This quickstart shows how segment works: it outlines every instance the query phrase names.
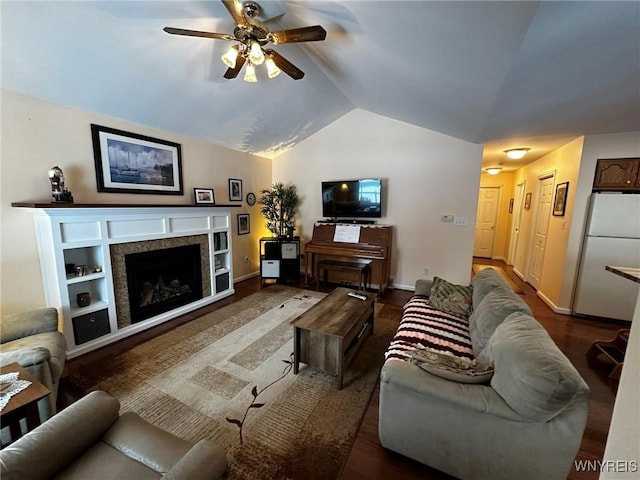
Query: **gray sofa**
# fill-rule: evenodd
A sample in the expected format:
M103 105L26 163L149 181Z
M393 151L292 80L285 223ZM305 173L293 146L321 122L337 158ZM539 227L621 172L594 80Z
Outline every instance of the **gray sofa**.
M66 343L64 335L58 331L58 311L53 308L44 308L20 313L0 316L0 365L4 366L15 362L19 364L49 389L52 393L38 402L41 422L56 414L56 404L59 382L66 360Z
M470 342L476 362L491 366L494 372L488 383L462 383L429 373L412 362L388 357L381 371L379 414L379 438L384 447L464 480L565 479L570 471L579 448L587 419L589 387L542 327L532 316L530 309L512 290L494 269L483 269L471 281L473 310L468 319ZM419 280L416 285L417 302L426 301L432 285L429 281Z
M194 445L148 423L132 412L119 414L120 405L117 399L102 391L93 391L35 429L0 451L0 475L3 480L36 480L52 478L63 479L118 479L161 479L208 480L220 478L226 475L227 461L224 451L207 440L202 440Z

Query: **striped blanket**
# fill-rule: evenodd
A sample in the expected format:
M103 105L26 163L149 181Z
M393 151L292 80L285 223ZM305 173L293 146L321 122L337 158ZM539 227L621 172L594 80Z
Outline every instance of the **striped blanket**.
M386 361L397 360L410 361L410 352L416 349L418 345L432 351L470 360L474 359L469 331L469 321L465 318L446 313L434 308L429 302L427 297L414 294L404 306L404 312L400 324L390 345L385 354Z

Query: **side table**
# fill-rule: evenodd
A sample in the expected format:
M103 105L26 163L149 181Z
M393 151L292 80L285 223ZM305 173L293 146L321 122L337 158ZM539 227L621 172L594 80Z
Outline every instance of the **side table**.
M7 365L0 367L0 373L4 374L14 372L18 372L20 380L27 380L31 382L31 385L12 397L7 404L0 412L0 421L2 426L9 426L11 435L11 441L15 441L22 436L20 421L24 417L26 420L27 431L31 431L41 423L38 407L38 401L51 393L51 391L37 380L26 370L17 363L12 363Z

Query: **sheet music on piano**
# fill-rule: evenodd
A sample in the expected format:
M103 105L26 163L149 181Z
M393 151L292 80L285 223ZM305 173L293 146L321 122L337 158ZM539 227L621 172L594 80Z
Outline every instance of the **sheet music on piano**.
M360 225L335 225L335 231L333 241L336 242L359 243L360 235Z

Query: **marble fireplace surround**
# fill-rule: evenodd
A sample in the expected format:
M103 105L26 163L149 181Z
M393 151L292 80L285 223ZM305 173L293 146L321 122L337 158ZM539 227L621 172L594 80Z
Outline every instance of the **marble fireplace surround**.
M192 236L115 244L110 246L111 261L118 329L131 325L130 301L125 260L125 256L132 253L150 252L157 250L196 244L200 245L203 298L212 295L211 282L211 272L209 247L207 234Z
M82 204L15 202L11 206L24 209L33 215L41 267L43 287L47 306L57 308L61 317L61 330L66 337L68 358L75 357L135 334L234 294L231 218L232 209L241 205L223 205L99 204ZM127 272L120 273L119 260L127 252L195 243L201 244L203 298L140 322L127 324L126 317L130 315L128 306L122 300L122 291L128 289L119 278ZM100 312L108 313L109 333L79 344L74 337L74 320ZM79 263L68 258L71 251L90 251L89 265L102 265L102 271L90 273L87 277L71 278L65 273L65 262ZM91 306L79 309L75 302L76 293L80 290L90 289L92 296ZM214 252L214 235L227 234L228 248L223 252ZM216 270L215 265L218 254L224 258L224 268ZM225 275L224 289L217 291L216 279Z

